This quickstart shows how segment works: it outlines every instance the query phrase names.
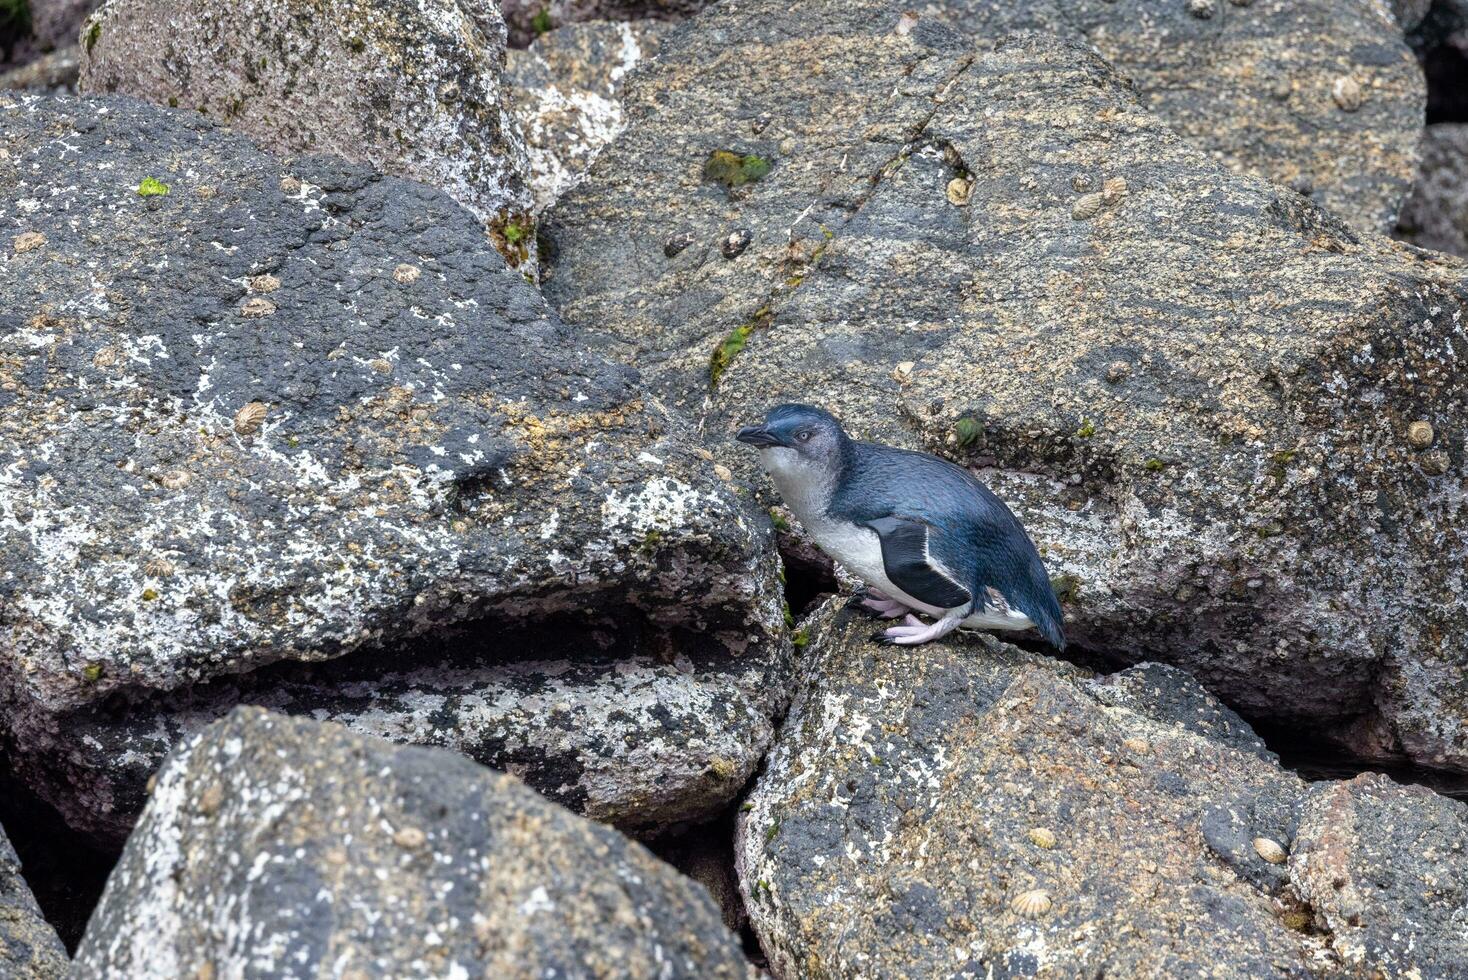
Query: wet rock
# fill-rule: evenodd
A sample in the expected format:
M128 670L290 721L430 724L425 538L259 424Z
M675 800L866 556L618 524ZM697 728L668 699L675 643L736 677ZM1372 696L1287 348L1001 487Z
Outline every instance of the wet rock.
M572 333L484 240L473 217L441 192L324 156L283 163L203 119L121 99L74 100L0 94L0 224L8 258L0 287L0 694L18 769L77 824L116 834L137 809L137 789L166 746L245 696L350 720L364 730L461 748L538 778L544 789L636 828L662 825L722 804L754 765L782 703L788 655L773 542L764 518L739 499L681 418L643 401L638 375L588 352L595 338ZM352 653L366 674L294 673ZM296 665L269 685L239 676L277 662ZM476 639L451 649L444 631L470 623Z
M712 0L503 0L501 7L508 26L509 40L513 47L522 48L562 25L591 21L637 21L639 30L655 22L681 19L703 8Z
M222 0L218 2L110 0L86 23L82 35L81 90L88 94L113 93L137 96L159 105L194 109L255 139L266 149L284 153L329 153L443 189L485 223L498 248L512 265L536 269L524 144L511 115L508 90L503 80L505 31L496 3L461 5L454 0L391 0L366 6L345 0Z
M4 832L0 829L0 975L21 980L58 980L68 974L69 960L65 949L52 926L46 922L23 876L19 859Z
M1066 594L1069 638L1084 650L1182 666L1244 714L1321 730L1360 755L1468 771L1468 678L1458 638L1468 633L1465 443L1468 272L1350 227L1293 192L1226 171L1139 104L1107 65L1061 40L1027 36L987 45L852 6L793 11L766 1L715 7L664 40L661 56L627 86L630 125L550 214L547 295L572 322L608 330L667 403L698 412L735 475L770 494L753 456L723 437L781 401L817 401L839 414L856 435L938 453L974 467L1023 518ZM769 173L735 192L701 178L713 150L765 157ZM734 228L751 229L750 246L734 261L713 251ZM959 174L972 184L966 207L949 204L946 187ZM1418 420L1434 426L1434 446L1419 450L1408 433ZM1078 222L1072 210L1084 194L1103 196L1095 215ZM697 242L670 260L662 247L676 233ZM711 68L732 60L747 66L737 85Z
M486 770L450 752L392 745L329 725L243 707L181 747L161 773L154 796L109 883L77 954L79 976L233 976L245 973L362 976L509 976L746 977L738 941L724 927L704 890L614 831L571 814L530 791L511 776ZM219 909L232 910L227 930L215 923Z
M1427 128L1423 146L1423 157L1419 177L1404 207L1397 236L1420 247L1468 256L1468 123L1440 123Z
M1298 977L1353 974L1341 933L1315 934L1294 868L1314 851L1313 787L1262 754L1231 744L1173 710L1200 698L1195 685L1176 671L1148 670L1101 685L1080 670L976 634L895 653L869 639L873 622L832 602L812 617L807 679L741 818L736 850L751 921L777 975L811 977L867 975ZM1461 905L1460 885L1445 869L1436 891L1423 893L1415 876L1420 855L1382 856L1375 936L1384 944L1376 962L1422 966L1422 975L1452 975L1468 965L1468 958L1428 960L1415 951L1412 933L1450 918ZM1411 789L1398 819L1424 831L1464 806ZM1155 690L1162 696L1113 707L1094 696L1109 687ZM1257 839L1293 855L1283 866L1263 856ZM1340 829L1358 847L1371 835ZM1462 837L1456 825L1440 849Z
M35 90L57 94L75 92L79 69L79 50L75 45L41 56L21 67L0 74L0 89L18 90L23 89Z
M1421 786L1402 786L1379 774L1366 774L1349 781L1314 784L1306 798L1289 870L1342 961L1361 975L1396 977L1460 976L1468 970L1468 939L1462 928L1463 909L1468 908L1468 805L1439 796Z
M634 23L593 22L569 25L540 36L528 50L511 50L508 55L506 74L515 114L528 149L528 179L537 214L549 206L585 172L602 148L621 131L623 124L620 95L624 78L638 63L655 56L665 25L654 20Z

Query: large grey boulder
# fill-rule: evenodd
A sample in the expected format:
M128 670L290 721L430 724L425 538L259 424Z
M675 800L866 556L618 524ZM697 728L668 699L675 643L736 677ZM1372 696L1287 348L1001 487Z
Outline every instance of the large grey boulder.
M516 118L527 145L527 173L537 215L580 178L603 147L622 130L621 90L628 73L639 63L654 56L666 25L658 21L626 22L597 21L567 25L540 36L529 49L508 51L506 77Z
M368 4L342 0L110 0L89 19L82 30L81 92L130 94L158 104L196 110L256 139L266 149L284 153L329 153L443 189L482 220L510 264L535 270L535 238L525 177L525 149L512 115L504 80L505 28L495 3L451 0L382 0Z
M538 785L640 829L718 809L756 763L783 703L789 654L770 529L735 493L679 417L644 399L637 374L588 352L594 338L570 332L485 242L473 217L441 192L327 157L282 162L203 119L122 99L74 100L0 94L0 225L7 248L0 281L0 691L18 768L75 824L111 836L127 829L147 774L168 744L265 687L283 708L353 714L362 729L470 749L481 758L547 773ZM268 683L239 675L281 663ZM462 626L471 638L451 648L444 631ZM306 668L353 653L355 666Z
M751 485L767 489L751 454L723 440L781 400L821 402L861 436L939 453L976 468L1017 511L1039 543L1068 605L1068 630L1076 645L1128 659L1176 662L1245 714L1312 726L1364 756L1468 770L1468 594L1464 503L1468 273L1462 265L1352 230L1291 190L1230 173L1144 108L1106 64L1061 40L1030 35L978 46L940 27L847 4L789 9L772 0L719 4L664 40L661 54L625 91L629 126L548 216L549 298L571 322L612 332L617 356L638 364L668 402L702 414L706 431ZM713 66L744 64L736 85Z
M23 876L19 859L4 832L0 828L0 975L15 980L59 980L67 975L69 960L66 950L54 929L45 919Z
M1150 665L1104 679L979 635L895 652L870 640L871 620L831 603L812 617L806 682L741 816L736 857L752 923L777 977L910 976L1206 976L1224 978L1343 976L1458 976L1468 971L1468 945L1461 934L1462 856L1468 846L1468 808L1419 788L1399 788L1384 778L1310 785L1281 767L1241 721L1176 669Z
M1404 207L1398 229L1398 237L1419 246L1468 257L1468 123L1440 123L1427 128L1419 177Z
M635 978L734 978L749 975L737 940L720 922L718 909L703 889L619 834L550 803L509 776L484 769L450 752L393 745L330 725L241 708L184 744L163 769L149 806L111 877L78 951L75 977L120 978L231 976L313 977L613 976Z
M1310 196L1362 232L1390 232L1415 173L1426 95L1421 70L1403 37L1402 24L1386 5L1372 0L1260 0L1043 0L1028 4L999 0L931 0L918 9L970 35L997 37L1011 30L1038 30L1074 37L1094 47L1133 87L1139 100L1172 128L1232 171L1261 176Z

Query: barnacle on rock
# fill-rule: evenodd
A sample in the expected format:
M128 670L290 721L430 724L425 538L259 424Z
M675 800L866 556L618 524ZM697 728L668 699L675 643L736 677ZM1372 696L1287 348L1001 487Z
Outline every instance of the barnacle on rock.
M16 236L13 240L14 253L18 255L40 248L46 244L46 238L44 234L37 232L25 232Z
M417 281L421 275L421 271L418 266L406 263L403 263L396 266L393 272L393 279L400 284L411 284Z
M1053 905L1052 899L1047 892L1041 889L1032 889L1020 893L1014 897L1010 904L1011 910L1023 917L1032 919L1041 917L1050 911Z
M1364 102L1364 93L1361 85L1354 77L1347 75L1337 78L1332 87L1331 94L1334 101L1341 110L1347 112L1354 112L1361 108Z
M1430 422L1423 420L1416 420L1409 425L1407 433L1409 444L1415 449L1426 449L1432 445L1435 435L1434 429Z
M949 203L958 206L966 206L970 200L973 186L973 182L959 176L949 181L946 188L946 195Z
M250 290L257 293L267 293L276 291L281 287L281 281L275 276L269 273L253 277L249 281Z

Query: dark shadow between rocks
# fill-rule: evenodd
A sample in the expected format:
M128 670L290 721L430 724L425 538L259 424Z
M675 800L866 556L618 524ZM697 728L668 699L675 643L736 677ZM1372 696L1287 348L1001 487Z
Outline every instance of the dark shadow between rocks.
M485 765L512 773L560 804L641 837L707 819L728 804L752 772L785 705L788 646L756 642L738 620L666 627L655 620L657 613L585 596L585 608L545 613L533 622L484 619L407 641L365 648L325 662L280 661L259 669L162 694L118 693L99 707L62 716L43 738L17 747L16 772L75 827L106 843L121 843L147 800L149 778L170 748L241 703L335 722L394 742L447 747Z
M36 797L6 769L0 768L0 824L20 858L23 876L47 920L57 932L69 953L74 953L120 852L98 850L86 836L70 829L53 807Z

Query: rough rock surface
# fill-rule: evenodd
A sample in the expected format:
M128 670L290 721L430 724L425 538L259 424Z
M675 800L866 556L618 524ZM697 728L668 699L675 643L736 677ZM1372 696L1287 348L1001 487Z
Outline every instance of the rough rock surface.
M723 643L682 632L660 637L625 615L589 617L583 612L527 632L487 631L319 665L286 664L239 678L227 678L132 709L120 717L103 710L70 716L43 763L28 767L27 777L51 799L63 802L68 821L107 841L122 842L146 800L145 784L171 747L242 702L327 721L399 742L445 747L522 778L535 789L578 812L641 837L713 817L733 801L773 739L773 722L789 704L790 647L767 643L735 657ZM401 664L426 660L429 665L404 670Z
M698 11L712 0L502 0L501 6L508 28L510 45L519 48L529 46L534 40L559 26L579 22L602 20L617 21L639 21L680 19Z
M1297 843L1290 859L1291 875L1344 962L1364 975L1387 977L1450 977L1468 974L1468 935L1463 926L1468 910L1468 807L1418 786L1402 786L1379 774L1366 774L1350 781L1313 785L1302 807Z
M623 740L582 761L589 770L616 756L640 768L645 754L686 753L659 792L688 806L696 789L671 785L702 767L747 774L777 711L788 653L771 535L688 436L686 422L642 401L637 374L599 359L485 243L472 217L441 192L326 157L283 163L203 119L121 99L75 100L0 94L0 299L0 696L18 764L73 820L127 809L92 785L51 776L63 765L95 766L98 748L73 734L94 727L139 735L131 721L189 708L191 687L277 663L389 652L401 684L372 700L346 692L348 711L396 713L406 734L424 731L417 700L449 682L412 673L439 655L422 637L475 621L489 634L519 623L527 637L499 655L526 661L528 650L580 648L589 660L555 681L483 672L475 695L501 701L526 686L562 693L583 677L589 701L560 721L538 715L503 751L534 741L565 756L600 737ZM127 742L111 766L140 773L160 749L156 739ZM644 659L613 664L601 620L643 638L620 652ZM648 689L680 697L678 712L653 717ZM568 730L600 716L618 724L602 732ZM643 705L619 714L604 699L616 696ZM739 718L754 728L712 736ZM679 648L671 630L700 637ZM187 726L161 726L163 741ZM304 681L290 697L310 701Z
M628 127L548 215L548 296L572 322L608 330L668 402L699 411L729 464L759 487L754 454L723 439L779 400L817 401L841 415L856 435L941 453L976 467L1028 524L1068 602L1068 633L1079 646L1132 659L1177 662L1245 714L1313 726L1363 755L1468 770L1468 605L1464 420L1468 415L1465 267L1377 237L1360 238L1329 213L1274 184L1230 174L1140 106L1103 62L1059 40L1030 36L977 46L941 28L847 4L793 11L772 0L730 0L664 39L661 56L627 86ZM769 166L758 180L709 164L753 157ZM742 64L737 85L716 67Z
M1386 976L1451 976L1468 970L1468 955L1452 922L1462 907L1462 877L1440 859L1461 863L1466 807L1418 788L1402 789L1384 780L1310 786L1282 768L1241 723L1178 670L1152 665L1102 679L978 634L895 653L869 639L871 620L831 602L812 618L807 681L741 817L737 853L751 920L777 976L1179 976L1244 977L1352 975L1362 945ZM1343 795L1383 820L1381 829L1355 829L1321 812ZM1300 897L1348 864L1352 886L1311 909ZM1361 928L1345 929L1337 908L1355 901ZM1363 786L1379 789L1382 803L1360 801ZM1394 829L1405 834L1404 847L1387 846ZM1352 897L1368 881L1374 892L1361 902Z
M529 49L508 51L506 77L519 126L528 150L527 173L537 215L580 178L603 147L620 132L623 124L620 95L624 78L639 62L655 56L664 26L660 21L633 22L591 22L564 26L541 36Z
M264 148L285 153L329 153L442 188L486 223L492 238L511 264L535 270L535 236L529 213L531 198L524 180L525 153L503 81L505 29L495 3L460 4L455 0L387 0L369 5L342 0L111 0L90 18L82 31L82 92L130 94L160 105L193 108L259 141Z
M1404 207L1397 236L1421 247L1468 256L1468 123L1441 123L1427 128L1419 177Z
M1235 171L1251 173L1301 191L1363 231L1389 232L1414 176L1425 100L1423 77L1394 14L1376 0L1191 0L1163 3L1152 0L1044 0L1029 4L1000 0L930 0L916 8L972 35L996 37L1015 30L1038 30L1077 37L1090 44L1133 85L1142 104L1152 109L1174 130Z
M99 6L100 0L30 0L32 40L37 49L43 53L62 49L75 43L81 26L89 14Z
M0 74L0 89L30 89L58 94L75 92L79 69L79 50L75 45L39 57L25 65Z
M67 975L69 960L65 949L55 931L43 918L41 911L23 877L19 859L4 833L0 829L0 975L15 980L57 980Z
M572 815L506 776L444 751L396 746L329 725L243 707L190 741L171 758L77 951L79 977L318 976L494 976L745 977L748 972L738 944L705 891L614 831Z

